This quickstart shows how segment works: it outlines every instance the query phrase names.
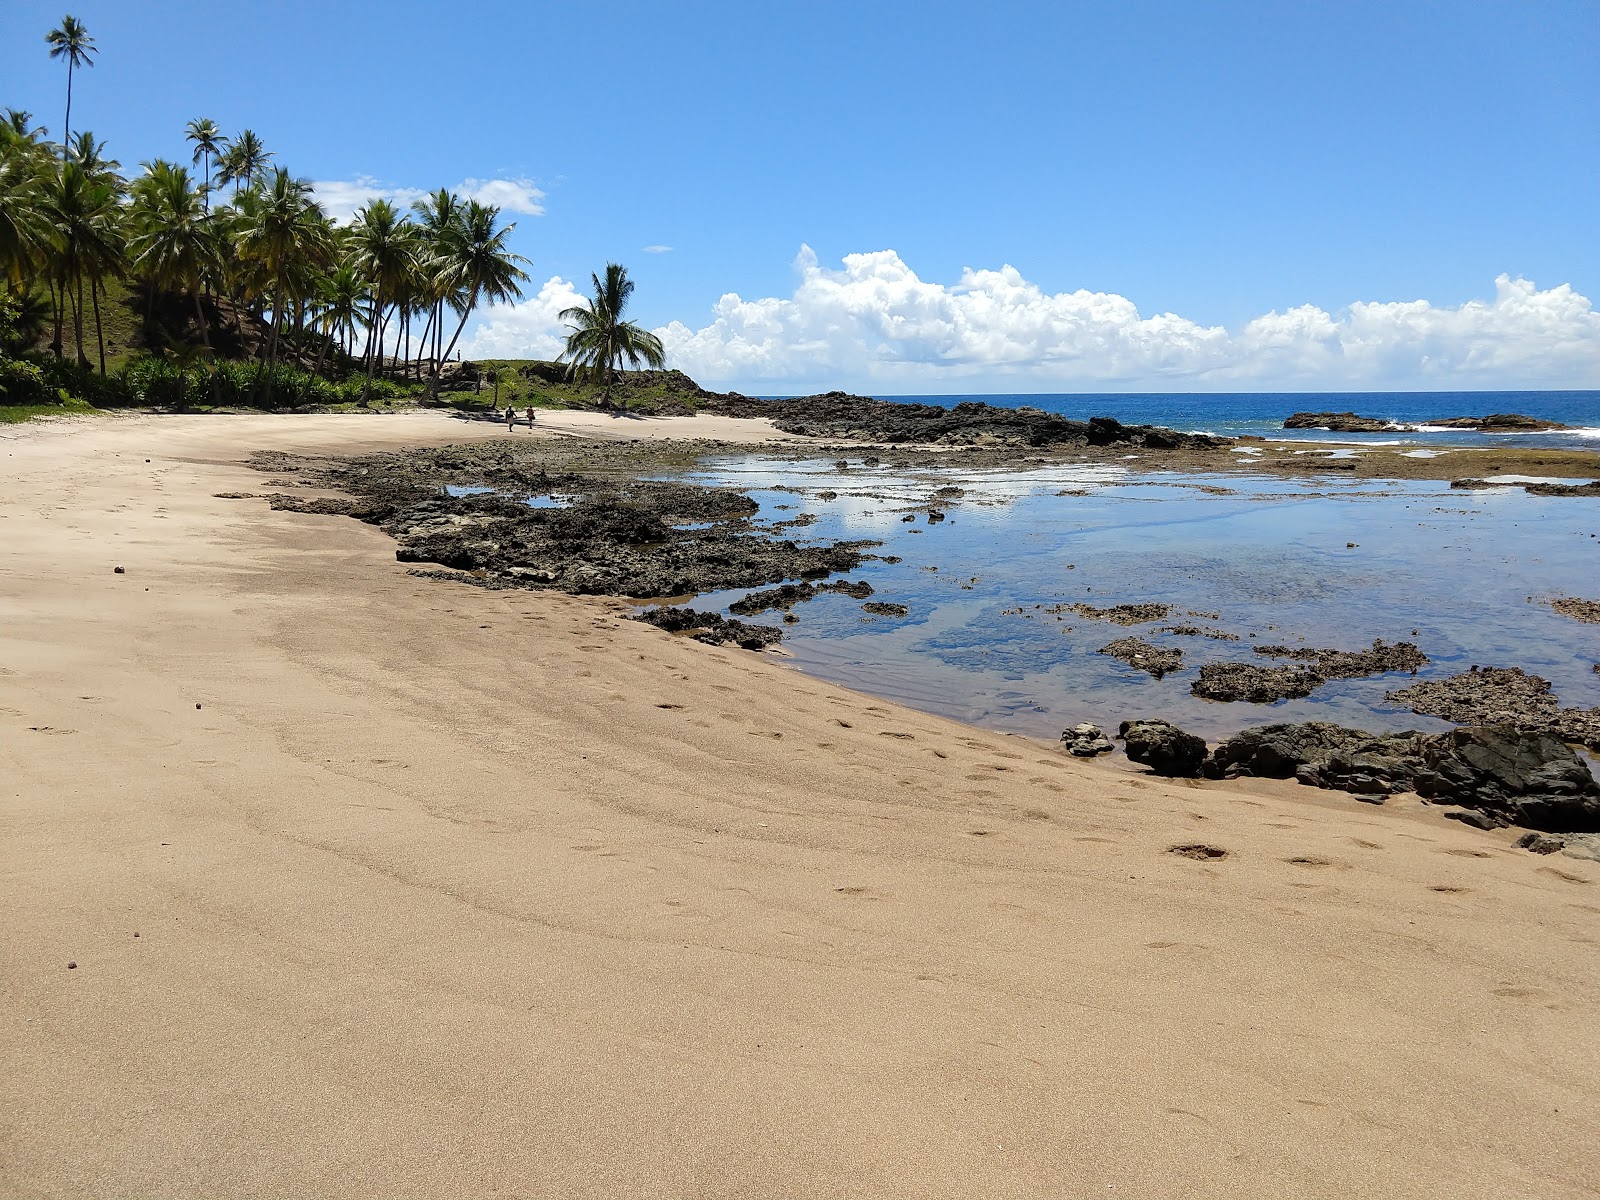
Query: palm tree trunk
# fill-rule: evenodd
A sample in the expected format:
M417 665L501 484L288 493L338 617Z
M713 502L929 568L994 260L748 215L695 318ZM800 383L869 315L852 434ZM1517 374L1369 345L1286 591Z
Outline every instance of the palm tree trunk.
M82 367L88 362L83 346L83 302L82 275L81 271L77 275L74 309L74 317L75 339L78 366Z
M462 316L457 328L443 354L443 358L447 359L449 354L454 348L476 304L477 294L475 289L464 308ZM439 369L436 367L432 386L430 390L430 398L437 394L439 379Z
M369 333L375 334L375 338L369 338L369 350L366 374L360 400L363 407L367 406L373 374L374 357L382 353L383 319L383 299L381 285L375 296L374 321Z
M93 306L98 351L99 367L102 378L106 376L105 346L104 342L100 307L98 301L98 276L91 277L91 298Z
M202 342L206 348L210 350L210 344L207 325L198 289L193 289L191 293L199 325Z
M63 347L62 339L65 307L66 302L64 274L59 289L55 277L46 277L54 312L54 327L51 347L58 361L61 360Z
M63 141L63 174L70 152L70 114L72 94L73 64L69 53L68 60L68 76Z

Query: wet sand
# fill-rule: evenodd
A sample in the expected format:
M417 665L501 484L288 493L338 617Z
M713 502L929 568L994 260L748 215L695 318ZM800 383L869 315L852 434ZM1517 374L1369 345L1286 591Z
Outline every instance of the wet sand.
M133 417L25 427L4 436L1 744L5 831L0 1191L15 1196L509 1195L614 1196L1591 1196L1600 1118L1600 865L1527 853L1402 798L1379 810L1291 784L1175 784L914 712L794 673L777 657L705 647L623 619L618 604L540 592L492 592L408 575L385 534L348 518L299 514L215 493L260 490L253 450L340 454L505 434L427 413L390 416ZM574 435L734 437L744 423L716 427L556 414L547 427ZM1217 859L1171 853L1196 843L1228 852Z

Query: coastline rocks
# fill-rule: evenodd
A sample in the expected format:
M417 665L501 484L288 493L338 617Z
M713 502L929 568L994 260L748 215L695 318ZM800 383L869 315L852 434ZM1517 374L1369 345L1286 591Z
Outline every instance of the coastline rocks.
M830 584L790 583L774 588L750 593L729 605L729 612L739 616L749 616L776 609L787 612L793 605L810 600L823 593L840 593L856 599L865 599L874 593L872 586L864 581L838 581Z
M1549 600L1550 607L1556 612L1583 623L1600 624L1600 601L1566 597Z
M1158 647L1139 638L1127 637L1112 642L1100 648L1096 653L1117 658L1134 668L1145 671L1158 679L1171 672L1181 669L1183 653L1180 649Z
M1368 650L1351 652L1332 649L1296 649L1283 646L1260 646L1255 648L1255 654L1269 657L1290 658L1312 663L1317 673L1327 678L1356 678L1405 671L1415 674L1420 667L1428 665L1430 661L1414 643L1402 642L1390 645L1378 639Z
M1506 433L1560 431L1571 428L1560 423L1518 414L1492 414L1480 417L1470 416L1426 420L1418 423L1405 423L1387 419L1361 416L1351 412L1296 412L1284 421L1284 429L1326 429L1334 433L1418 432L1420 427L1472 430L1488 433Z
M1535 481L1531 482L1517 481L1501 482L1475 478L1463 478L1450 481L1450 488L1458 490L1481 490L1508 487L1521 487L1527 494L1550 497L1600 498L1600 480L1581 484L1568 484Z
M1085 603L1076 603L1065 606L1072 611L1087 618L1107 621L1124 626L1152 622L1165 619L1170 611L1170 605L1160 603L1123 604L1107 607L1098 607Z
M963 402L952 407L883 401L837 391L789 400L749 401L740 406L737 415L768 417L783 432L823 438L890 443L912 443L979 446L1043 446L1066 445L1160 449L1215 448L1231 444L1229 439L1180 432L1153 426L1127 426L1111 418L1099 417L1080 422L1030 407L1004 408L978 402Z
M863 611L873 615L895 617L903 617L909 615L909 609L907 605L890 602L869 602L861 606Z
M718 645L731 642L747 650L763 650L781 641L782 631L778 629L725 618L716 613L705 613L682 607L656 607L637 614L634 619L653 625L669 633L680 633L707 644Z
M1204 740L1162 719L1122 721L1118 736L1124 743L1125 752L1131 761L1149 766L1156 775L1191 778L1198 776L1207 753L1207 746Z
M1526 673L1520 668L1474 668L1446 679L1423 681L1386 694L1386 699L1396 701L1417 712L1465 725L1507 725L1527 731L1544 733L1600 750L1600 708L1561 708L1548 680Z
M1246 663L1225 662L1201 665L1200 678L1191 685L1191 694L1204 699L1226 702L1271 703L1284 699L1306 697L1327 680L1316 671L1302 667L1261 667Z
M1091 723L1081 723L1063 732L1061 736L1063 747L1068 753L1078 757L1090 757L1113 752L1115 747L1100 727Z
M1283 424L1284 429L1325 429L1332 432L1351 433L1388 432L1406 428L1388 420L1359 416L1351 412L1322 412L1318 413L1298 412L1286 418Z
M1361 798L1411 790L1436 803L1456 805L1481 815L1475 822L1495 826L1513 824L1553 832L1600 832L1600 787L1576 753L1555 736L1502 725L1470 727L1432 735L1413 732L1377 734L1324 722L1271 725L1245 731L1219 744L1202 768L1208 778L1293 778L1305 785L1351 792Z
M1379 797L1411 789L1421 762L1421 733L1402 733L1379 735L1326 722L1275 724L1246 730L1218 745L1205 763L1204 774L1213 779L1246 777L1295 778L1303 784Z
M1533 853L1545 855L1560 852L1566 856L1600 862L1600 833L1560 833L1530 832L1517 839L1515 844Z

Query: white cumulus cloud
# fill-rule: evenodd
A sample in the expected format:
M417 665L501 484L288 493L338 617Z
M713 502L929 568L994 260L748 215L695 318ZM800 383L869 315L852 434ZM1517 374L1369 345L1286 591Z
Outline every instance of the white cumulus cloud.
M335 222L345 223L352 220L358 210L373 199L386 199L402 210L436 190L390 185L370 176L359 176L353 180L313 181L312 186L317 199ZM529 179L486 179L467 178L451 188L459 196L499 207L503 212L536 216L544 214L544 193Z
M792 296L746 299L730 292L717 302L707 323L696 327L677 320L658 330L672 364L707 384L767 392L830 386L882 392L941 392L1174 389L1179 390L1600 387L1600 313L1568 284L1544 290L1524 279L1499 276L1492 298L1444 308L1423 300L1390 303L1356 302L1332 314L1309 304L1257 317L1236 329L1203 325L1173 313L1145 315L1125 296L1102 292L1047 293L1012 268L966 269L955 283L925 282L893 250L848 255L839 269L824 268L807 246L794 262L799 279ZM479 329L467 353L538 356L559 343L558 309L543 298L554 287L571 296L571 285L553 278L536 299L500 312Z
M511 306L498 309L463 340L462 351L463 358L528 358L554 360L564 347L566 331L559 319L559 313L568 308L580 306L585 301L571 282L554 275L526 299Z

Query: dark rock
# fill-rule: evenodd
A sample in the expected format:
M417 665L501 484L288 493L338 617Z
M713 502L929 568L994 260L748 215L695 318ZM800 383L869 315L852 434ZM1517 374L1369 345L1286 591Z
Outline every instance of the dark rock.
M1600 601L1567 597L1554 598L1549 602L1552 609L1558 613L1584 623L1600 624Z
M1328 679L1365 677L1385 673L1405 671L1415 674L1420 667L1428 665L1430 661L1414 643L1406 642L1389 645L1376 639L1369 650L1351 652L1331 649L1293 648L1282 646L1257 646L1254 653L1262 656L1291 658L1312 663L1317 673Z
M1303 784L1372 795L1411 791L1430 799L1482 812L1491 823L1512 823L1549 831L1600 831L1600 788L1576 754L1556 737L1507 727L1473 727L1432 735L1415 732L1377 734L1324 722L1277 724L1246 730L1218 745L1202 768L1210 779L1249 776L1296 779Z
M1547 855L1562 849L1566 843L1563 837L1535 831L1524 834L1516 840L1515 845L1537 854Z
M762 650L781 641L782 631L775 628L730 619L714 613L705 613L682 607L656 607L640 613L634 618L672 633L681 633L708 644L722 644L730 642L748 650Z
M1092 757L1114 751L1114 746L1099 726L1089 723L1080 723L1062 733L1061 738L1064 749L1075 756L1082 757Z
M113 573L118 574L125 574L125 567L119 565L114 567Z
M1403 426L1386 419L1359 416L1351 412L1296 412L1286 419L1283 424L1284 429L1326 429L1333 432L1354 433L1409 431L1411 427Z
M1158 679L1170 672L1181 669L1183 657L1181 649L1158 647L1139 638L1127 637L1112 642L1100 648L1096 653L1117 658L1134 668L1145 671Z
M908 615L909 607L903 604L888 602L869 602L861 606L863 611L875 615L901 617Z
M1528 674L1519 668L1475 668L1441 680L1426 680L1387 694L1386 698L1403 704L1415 711L1462 724L1483 725L1509 725L1523 730L1553 734L1563 740L1600 749L1600 708L1561 708L1548 680Z
M768 417L783 432L826 438L877 442L983 446L1112 446L1160 450L1222 447L1231 444L1229 439L1177 432L1153 426L1127 426L1111 418L1095 417L1084 423L1034 408L1003 408L977 402L964 402L949 408L938 405L884 401L838 392L800 398L747 403L736 415Z
M1124 604L1107 607L1098 607L1085 603L1075 603L1066 607L1082 616L1126 626L1165 619L1170 611L1170 606L1161 603Z
M1282 699L1305 697L1326 681L1322 675L1306 667L1279 667L1265 668L1246 663L1212 663L1201 666L1199 679L1191 685L1191 693L1205 699L1230 702L1271 703Z
M1206 742L1163 719L1123 721L1119 728L1119 737L1124 743L1125 752L1130 760L1150 767L1155 774L1174 777L1196 777L1207 754Z
M1497 823L1490 817L1484 813L1473 810L1458 810L1444 813L1444 818L1455 820L1485 831L1497 828Z

